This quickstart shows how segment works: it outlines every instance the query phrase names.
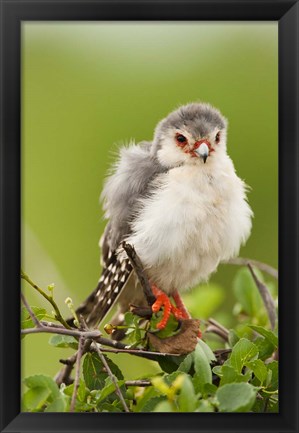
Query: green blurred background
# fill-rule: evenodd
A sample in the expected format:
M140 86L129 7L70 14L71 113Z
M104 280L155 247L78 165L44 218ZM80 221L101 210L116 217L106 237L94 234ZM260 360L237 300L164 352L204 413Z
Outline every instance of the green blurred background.
M249 201L255 213L252 235L239 255L263 261L277 267L278 252L278 30L276 22L247 22L145 23L131 22L49 23L25 22L22 27L22 267L33 280L43 287L55 282L55 296L67 316L64 298L71 296L75 305L79 304L95 286L100 273L98 241L104 227L101 208L98 199L105 175L118 144L133 140L151 140L156 123L180 104L195 101L209 102L219 108L229 120L228 151L234 161L237 172L250 186ZM196 301L192 311L204 318L211 315L227 326L232 326L235 320L231 313L235 301L232 290L232 282L237 268L223 264L208 285L195 292ZM49 335L31 335L24 339L22 345L22 375L38 373L54 375L60 366L58 359L70 355L67 349L55 349L47 344ZM157 370L155 363L124 355L116 355L116 360L127 378L133 378ZM31 305L46 305L27 284L23 287ZM186 302L190 305L190 295L186 295Z

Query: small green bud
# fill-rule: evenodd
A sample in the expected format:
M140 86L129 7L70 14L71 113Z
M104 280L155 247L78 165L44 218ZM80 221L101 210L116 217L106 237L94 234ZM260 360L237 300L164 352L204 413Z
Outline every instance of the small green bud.
M51 292L52 293L54 289L55 285L56 284L52 283L51 284L47 286L47 287L50 293Z
M68 307L73 306L73 302L71 298L69 297L68 296L65 300L65 303Z

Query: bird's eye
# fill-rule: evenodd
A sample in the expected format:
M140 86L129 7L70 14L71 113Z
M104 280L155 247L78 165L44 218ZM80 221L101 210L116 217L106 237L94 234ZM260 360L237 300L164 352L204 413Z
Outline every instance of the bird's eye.
M176 134L176 139L179 144L183 144L187 143L187 139L184 135L180 134Z
M220 132L217 132L216 136L215 137L215 141L217 145L220 141Z

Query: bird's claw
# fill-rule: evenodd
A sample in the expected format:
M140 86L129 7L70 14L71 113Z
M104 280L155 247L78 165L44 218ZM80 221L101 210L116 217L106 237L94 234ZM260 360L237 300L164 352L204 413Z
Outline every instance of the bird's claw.
M182 320L190 317L188 313L184 309L180 309L179 306L177 307L172 304L169 298L164 292L153 285L152 290L156 298L155 302L152 306L153 313L156 313L161 310L162 307L164 307L163 315L161 321L156 325L157 329L161 330L165 328L168 322L171 312L175 317L177 321Z
M162 308L160 307L164 307L163 316L161 320L156 326L158 330L164 329L167 324L168 321L172 310L172 305L169 298L168 297L165 293L161 292L157 294L155 303L152 306L152 310L155 314L156 313Z

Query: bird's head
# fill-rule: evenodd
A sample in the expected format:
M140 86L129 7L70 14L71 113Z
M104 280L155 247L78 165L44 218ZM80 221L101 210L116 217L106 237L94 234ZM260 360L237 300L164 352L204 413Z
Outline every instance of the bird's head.
M208 104L202 103L192 103L183 106L171 113L157 125L154 137L154 149L161 164L169 167L173 167L184 164L211 164L212 160L221 158L221 155L226 154L226 137L227 121L217 109Z

